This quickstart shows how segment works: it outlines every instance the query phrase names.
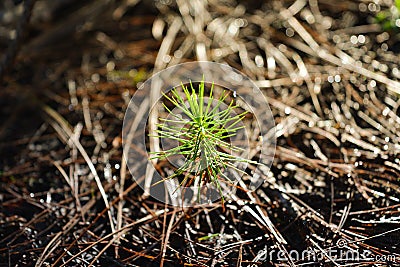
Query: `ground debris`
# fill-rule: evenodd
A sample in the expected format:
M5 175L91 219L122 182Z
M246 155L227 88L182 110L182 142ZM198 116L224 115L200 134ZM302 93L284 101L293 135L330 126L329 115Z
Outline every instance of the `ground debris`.
M323 0L263 1L210 0L206 1L90 1L83 3L73 0L56 1L36 0L29 26L22 23L19 30L26 35L14 62L7 62L9 69L0 84L0 201L0 266L11 266L211 266L268 266L309 264L313 266L340 266L347 264L362 266L388 266L400 263L400 219L400 99L400 49L398 8L389 1L358 2L345 0L335 3ZM133 93L154 72L179 63L193 60L208 60L227 64L240 70L254 80L268 99L275 119L277 149L271 172L265 172L265 183L252 194L236 194L222 206L220 202L186 209L169 207L143 194L122 162L121 129L125 110ZM16 37L16 26L23 17L23 5L30 1L4 1L0 5L0 50L6 54ZM360 256L343 259L340 251L358 252ZM307 257L293 257L292 251L310 251Z

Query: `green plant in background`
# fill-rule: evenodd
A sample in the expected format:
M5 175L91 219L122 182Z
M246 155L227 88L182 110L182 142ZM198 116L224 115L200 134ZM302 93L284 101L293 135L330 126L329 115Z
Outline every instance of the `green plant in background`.
M216 233L214 234L208 234L207 236L203 236L198 238L198 241L206 241L211 240L219 236L220 234L221 233Z
M228 138L236 135L238 130L244 127L238 125L242 120L247 112L232 116L233 110L237 107L232 99L228 105L223 105L229 94L225 90L218 99L214 99L213 93L214 85L212 85L208 97L204 97L205 91L205 85L203 80L195 91L192 83L190 83L190 89L181 84L183 98L176 88L171 90L170 96L164 94L165 99L171 102L184 116L180 116L175 113L163 103L164 108L169 114L171 119L160 118L160 124L158 124L157 137L161 139L166 139L173 140L179 144L177 146L167 150L153 153L152 158L164 159L178 155L183 155L186 160L182 166L175 170L174 174L165 179L181 178L180 186L184 186L197 185L199 190L197 197L200 198L200 188L210 181L216 187L221 196L224 201L223 191L219 180L224 178L226 182L232 183L232 180L224 174L224 170L231 168L243 173L244 172L236 167L238 163L258 163L232 154L234 152L240 152L242 149L224 141Z
M383 30L388 31L395 30L399 28L400 24L400 0L395 0L393 8L392 8L388 10L384 10L377 13L375 19L377 23L381 25Z
M132 82L132 84L136 84L145 80L148 75L147 71L142 68L138 68L140 69L132 69L128 71L124 70L113 70L108 72L107 75L108 80L116 81L119 80L127 80Z

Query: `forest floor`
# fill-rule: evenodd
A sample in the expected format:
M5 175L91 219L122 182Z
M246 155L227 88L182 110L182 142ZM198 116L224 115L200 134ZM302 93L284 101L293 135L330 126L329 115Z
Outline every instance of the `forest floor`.
M31 0L19 1L4 0L0 5L0 77L0 266L373 266L399 266L400 262L400 66L399 9L390 1L307 0L287 1L184 0L124 1ZM154 73L176 64L195 60L212 61L227 64L241 71L256 82L268 100L274 118L277 142L274 161L261 187L249 194L239 193L227 200L186 208L170 206L144 194L123 162L121 133L125 111L133 93Z

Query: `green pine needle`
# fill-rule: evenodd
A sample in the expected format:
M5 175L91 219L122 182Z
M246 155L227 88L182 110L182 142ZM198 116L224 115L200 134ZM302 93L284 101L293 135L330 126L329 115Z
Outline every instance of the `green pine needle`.
M213 96L214 84L212 84L208 97L207 102L205 102L205 85L203 80L196 90L190 81L190 89L182 83L181 87L184 94L183 98L176 88L172 89L170 96L164 94L165 99L169 101L183 114L188 117L185 119L173 113L174 112L163 103L164 108L172 117L166 120L160 117L156 137L163 139L168 139L177 141L177 146L161 152L152 152L152 159L164 159L182 154L187 159L182 166L175 170L174 174L165 179L177 178L183 174L183 179L180 183L180 186L188 186L194 184L199 184L198 199L200 196L200 187L208 183L212 183L220 193L222 200L224 200L223 191L220 182L221 178L228 183L234 182L223 173L226 169L230 168L243 173L235 164L242 163L259 164L256 162L236 156L228 152L239 152L243 150L223 140L237 134L238 130L245 126L237 126L242 120L247 112L232 116L231 115L234 110L237 106L231 101L225 109L221 110L221 106L225 101L229 95L225 90L217 100ZM212 105L214 100L216 100L216 104Z

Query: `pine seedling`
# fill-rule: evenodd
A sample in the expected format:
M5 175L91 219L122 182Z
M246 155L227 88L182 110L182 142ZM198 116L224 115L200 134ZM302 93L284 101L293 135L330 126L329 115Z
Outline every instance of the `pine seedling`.
M157 138L175 141L178 145L167 150L153 153L152 159L165 159L179 155L184 156L185 162L168 177L165 179L180 178L180 186L197 185L199 190L197 197L200 198L200 188L208 183L212 183L218 191L224 202L223 190L220 183L221 179L225 179L226 183L232 184L234 182L225 174L226 170L230 168L242 173L245 173L236 166L240 163L257 164L257 162L234 155L233 153L237 154L243 150L229 143L225 140L237 134L238 130L244 128L240 124L247 112L238 114L233 111L237 108L233 100L228 104L224 104L230 94L224 90L219 99L215 99L213 94L214 88L214 84L212 84L208 97L205 97L205 82L201 81L196 91L190 81L190 89L181 83L183 94L180 94L176 88L171 90L169 96L164 94L165 99L171 102L174 108L169 108L163 103L164 108L171 115L167 118L159 118L160 123L157 126ZM172 111L177 108L183 116L178 115Z

